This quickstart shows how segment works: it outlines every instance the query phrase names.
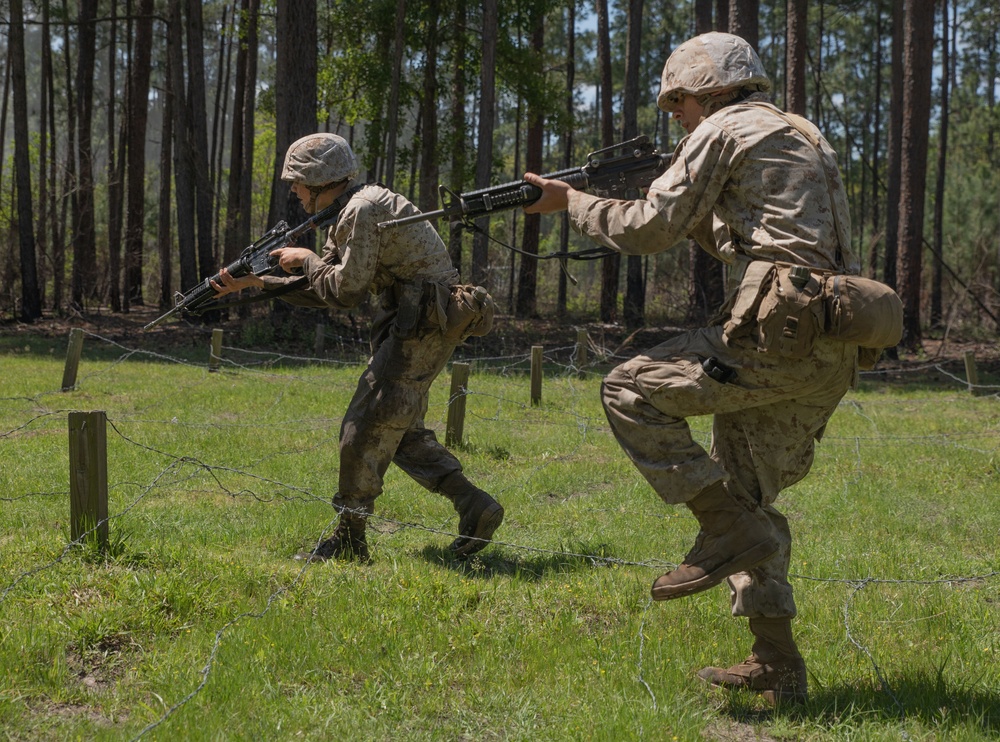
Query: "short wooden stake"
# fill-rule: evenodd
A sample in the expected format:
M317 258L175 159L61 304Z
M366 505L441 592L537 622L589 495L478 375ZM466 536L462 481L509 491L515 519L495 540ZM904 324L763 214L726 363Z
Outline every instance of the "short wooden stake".
M314 348L314 355L318 357L322 355L324 351L326 326L322 324L317 324L315 329Z
M577 373L580 378L585 377L585 370L588 360L588 346L589 340L586 330L577 330L577 336L575 354L575 364L577 368Z
M76 384L76 378L83 345L84 335L83 330L79 328L75 328L70 331L67 355L61 389L63 391L70 391L74 389Z
M107 420L105 411L69 412L70 506L71 540L75 542L86 534L87 541L94 542L103 553L108 544Z
M469 376L470 364L457 362L452 365L452 376L446 427L445 446L461 445L463 440L467 385Z
M531 346L531 377L530 388L531 404L536 405L541 404L542 392L542 370L543 350L543 346Z
M975 356L973 351L965 351L964 355L964 359L968 388L969 392L974 395L978 395L978 373L975 360Z
M211 346L209 364L209 372L218 372L221 360L223 329L213 329L212 334Z

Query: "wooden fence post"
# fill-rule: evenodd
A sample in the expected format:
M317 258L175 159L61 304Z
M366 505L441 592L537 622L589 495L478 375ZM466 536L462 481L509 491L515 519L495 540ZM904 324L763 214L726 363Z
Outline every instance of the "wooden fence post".
M63 391L70 391L75 388L77 372L81 355L84 337L83 330L79 328L74 328L70 331L67 355L61 389Z
M70 505L71 538L74 542L86 534L89 541L94 542L103 553L108 544L107 420L105 411L69 412Z
M577 330L577 336L575 354L575 364L577 368L577 374L582 379L585 375L585 370L588 360L588 346L589 342L588 335L586 330Z
M542 376L543 346L531 346L531 379L530 388L531 404L536 405L541 404L542 392Z
M324 324L317 324L315 329L314 348L314 355L318 357L322 355L324 351L325 339L325 334L326 328Z
M964 356L964 360L967 379L968 391L975 396L979 393L977 388L979 383L977 366L976 365L974 351L965 351Z
M461 445L463 439L466 404L466 394L469 375L470 364L455 362L452 367L452 375L448 411L447 416L445 446Z
M220 366L222 347L223 329L213 329L212 334L211 346L209 364L209 372L217 372Z

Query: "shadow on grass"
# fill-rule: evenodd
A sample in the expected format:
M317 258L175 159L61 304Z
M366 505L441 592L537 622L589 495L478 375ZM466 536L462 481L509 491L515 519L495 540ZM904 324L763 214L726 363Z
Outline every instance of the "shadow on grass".
M419 553L429 563L447 568L467 576L484 579L505 576L530 581L538 581L550 574L571 572L606 567L616 560L607 544L590 545L578 544L571 549L559 552L514 552L491 545L482 551L466 558L460 558L445 547L427 545Z
M834 730L838 728L857 730L861 726L907 727L917 723L927 731L947 738L953 733L959 735L973 727L987 739L1000 738L1000 695L984 687L958 687L937 676L917 675L890 679L891 690L873 686L837 684L819 688L812 684L808 702L802 706L790 705L768 708L758 696L750 692L713 689L708 691L724 699L718 713L737 723L754 725L771 722L780 718L793 722L800 721Z

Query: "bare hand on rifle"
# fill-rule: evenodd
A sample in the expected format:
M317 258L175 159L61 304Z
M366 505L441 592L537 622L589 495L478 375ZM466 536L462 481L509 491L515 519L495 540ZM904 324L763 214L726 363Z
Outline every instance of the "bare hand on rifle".
M259 288L263 286L263 281L256 275L250 274L236 278L231 275L227 268L223 267L219 273L221 283L214 280L210 280L211 287L217 292L216 296L219 297L234 293L240 293L244 288L255 287Z
M525 213L532 214L548 214L566 210L568 206L568 194L573 188L568 184L560 180L548 179L532 173L525 173L523 180L541 189L543 193L538 200L531 204L524 206Z
M245 288L255 287L262 288L264 284L260 277L252 273L235 279L224 266L219 273L221 284L213 280L209 283L217 293L217 298L233 293L238 293ZM284 247L271 251L270 255L277 258L278 264L284 271L290 274L298 270L303 264L308 255L313 254L309 249L294 247Z

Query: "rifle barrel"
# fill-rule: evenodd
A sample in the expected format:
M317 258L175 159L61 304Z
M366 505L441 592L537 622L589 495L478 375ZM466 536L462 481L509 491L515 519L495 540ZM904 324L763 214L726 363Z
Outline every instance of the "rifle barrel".
M449 210L443 209L427 212L423 212L393 220L377 223L377 229L394 228L420 222L434 220L449 215Z

